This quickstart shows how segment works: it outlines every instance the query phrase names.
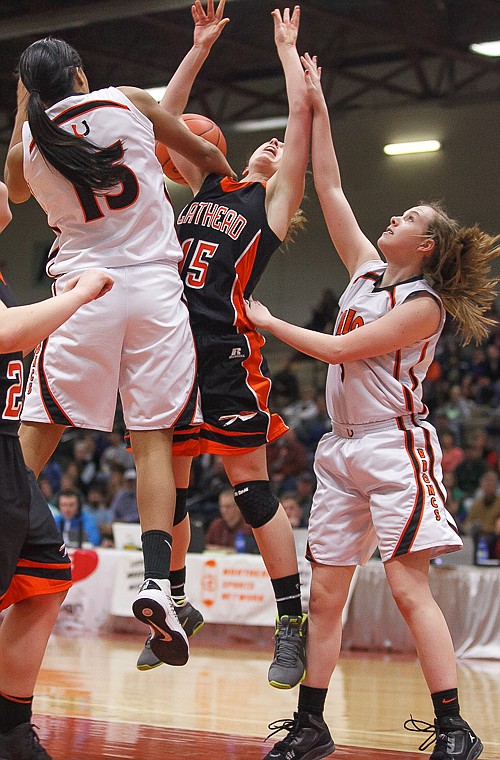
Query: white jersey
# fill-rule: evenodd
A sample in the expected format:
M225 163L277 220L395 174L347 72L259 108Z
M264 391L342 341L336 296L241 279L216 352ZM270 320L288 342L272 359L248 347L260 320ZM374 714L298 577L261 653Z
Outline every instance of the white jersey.
M155 142L152 123L119 89L111 87L86 94L73 95L48 108L46 113L57 125L75 135L86 138L97 146L108 147L119 142L123 149L123 181L117 188L103 196L83 192L46 163L34 142L27 121L23 127L24 175L34 196L48 216L48 223L57 236L49 254L47 273L54 278L67 272L96 266L119 267L151 262L179 262L182 256L175 230L173 209L165 190L162 170L154 152Z
M422 400L422 383L434 356L435 348L445 322L445 311L438 296L424 278L418 277L387 287L380 286L380 281L387 265L379 260L362 263L339 300L340 309L334 333L340 335L374 321L405 301L412 294L421 290L432 294L441 305L442 316L437 331L429 338L392 353L384 354L377 357L329 366L326 387L326 399L328 412L333 423L354 426L412 415L427 416L428 410Z

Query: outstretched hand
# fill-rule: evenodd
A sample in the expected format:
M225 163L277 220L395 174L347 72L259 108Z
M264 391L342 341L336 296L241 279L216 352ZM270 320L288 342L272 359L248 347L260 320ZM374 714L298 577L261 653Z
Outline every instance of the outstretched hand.
M324 96L321 84L321 67L318 67L317 62L317 56L312 56L308 53L305 53L300 59L303 66L307 92L310 103L313 107L320 104L324 101Z
M267 328L270 322L272 315L267 307L257 300L256 301L251 296L249 300L245 300L245 310L247 318L256 326L265 329Z
M300 18L300 8L297 4L294 8L291 17L289 8L285 8L282 16L280 10L276 9L271 13L274 21L274 36L276 47L287 46L295 46L297 40Z
M66 283L63 292L68 292L72 290L78 291L82 298L82 304L87 303L101 297L111 290L114 284L114 280L108 273L103 270L97 269L89 269Z
M196 0L191 9L192 17L195 25L194 30L194 46L211 48L220 35L223 29L229 22L229 18L223 16L226 0L220 0L216 10L214 10L214 0L208 0L206 12L200 0Z

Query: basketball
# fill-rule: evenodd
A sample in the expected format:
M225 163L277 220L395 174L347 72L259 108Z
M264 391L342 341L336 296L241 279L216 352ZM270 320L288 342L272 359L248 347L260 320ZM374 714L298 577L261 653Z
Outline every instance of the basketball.
M215 122L209 118L198 114L183 114L183 119L186 124L192 133L202 137L210 142L220 149L225 156L227 149L226 141L222 132ZM175 166L170 156L167 148L162 143L156 143L156 155L162 166L165 176L178 184L186 185L187 183Z

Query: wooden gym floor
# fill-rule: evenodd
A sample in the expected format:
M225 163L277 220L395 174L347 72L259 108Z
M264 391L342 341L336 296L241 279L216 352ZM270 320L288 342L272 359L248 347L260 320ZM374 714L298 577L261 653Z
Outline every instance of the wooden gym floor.
M137 672L135 662L144 638L136 633L87 638L53 635L49 643L34 702L35 719L43 745L56 760L94 760L98 758L160 760L261 760L282 733L264 743L270 722L291 717L296 706L297 690L279 691L267 685L267 670L272 653L272 629L247 629L243 627L207 625L192 639L189 664L181 668L162 666L150 672ZM345 652L342 656L329 692L325 715L337 747L336 760L415 760L429 756L417 750L425 735L406 732L402 725L412 712L415 718L432 721L432 709L416 657ZM460 700L464 717L470 722L486 746L481 760L500 760L499 718L500 714L500 662L470 661L459 661Z

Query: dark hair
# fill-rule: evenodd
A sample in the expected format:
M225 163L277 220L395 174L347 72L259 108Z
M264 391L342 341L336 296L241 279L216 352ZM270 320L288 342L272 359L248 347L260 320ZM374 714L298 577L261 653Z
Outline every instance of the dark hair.
M58 493L57 500L57 505L58 509L61 497L73 497L77 499L78 507L77 514L80 514L83 501L82 497L80 493L77 489L67 488L62 490Z
M53 167L77 187L89 189L98 194L103 194L120 182L120 167L114 164L123 156L123 149L119 143L107 148L100 148L87 139L75 136L59 127L47 116L45 109L73 93L76 70L82 66L82 61L78 53L64 41L49 37L35 42L22 53L19 63L18 74L29 94L27 105L27 117L34 141L46 162Z

